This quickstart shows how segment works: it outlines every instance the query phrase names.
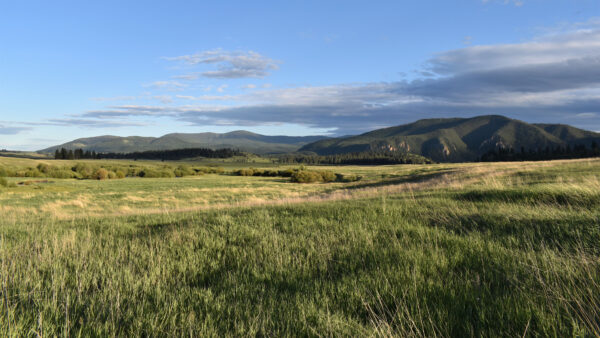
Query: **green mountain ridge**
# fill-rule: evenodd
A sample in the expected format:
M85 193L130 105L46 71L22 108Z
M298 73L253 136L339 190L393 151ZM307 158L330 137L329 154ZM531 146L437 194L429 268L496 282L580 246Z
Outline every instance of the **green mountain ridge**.
M517 149L533 149L582 144L589 146L593 141L600 142L600 134L566 125L554 124L532 124L498 115L489 115L470 118L450 118L424 119L408 124L376 130L355 136L320 140L304 146L299 151L311 152L321 155L329 155L356 152L384 150L395 151L404 151L427 157L438 162L459 162L476 160L482 155L490 150L501 147Z
M57 149L63 148L70 149L80 149L101 152L123 153L154 150L167 150L187 148L232 148L259 154L267 154L295 152L303 145L326 138L322 136L303 136L299 137L287 136L267 136L245 131L235 131L221 134L217 133L195 133L191 134L181 133L173 133L158 137L144 137L136 136L122 137L110 135L78 139L59 145L40 150L39 153L52 153Z

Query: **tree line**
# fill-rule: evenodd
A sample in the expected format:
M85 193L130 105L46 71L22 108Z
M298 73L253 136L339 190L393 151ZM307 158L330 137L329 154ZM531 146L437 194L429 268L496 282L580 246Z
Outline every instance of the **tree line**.
M501 147L490 150L481 156L480 161L484 162L507 161L540 161L560 159L570 159L596 157L600 155L600 147L596 141L592 141L590 147L588 147L584 144L578 144L573 146L569 145L563 147L559 146L555 147L549 147L532 149L532 148L526 150L523 146L518 152L513 148Z
M333 165L337 164L348 165L375 165L398 164L422 164L433 163L431 160L424 157L409 153L386 151L371 151L367 152L358 152L330 155L291 154L282 155L278 157L277 162L284 164L329 164Z
M77 159L100 159L99 154L94 151L83 151L83 149L74 149L76 150L70 149L68 150L64 148L56 149L54 157L56 159L70 160Z
M71 160L84 159L128 159L167 160L178 160L195 157L216 158L227 158L244 155L241 151L228 148L214 150L207 148L191 148L168 150L155 150L139 152L125 153L104 153L92 151L84 151L81 149L69 150L63 148L55 150L55 159L67 159Z

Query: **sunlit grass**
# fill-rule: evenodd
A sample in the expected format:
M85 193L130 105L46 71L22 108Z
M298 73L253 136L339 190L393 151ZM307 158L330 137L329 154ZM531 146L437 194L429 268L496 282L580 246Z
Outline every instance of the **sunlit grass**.
M354 183L294 184L280 178L215 175L173 179L129 179L109 181L64 180L0 189L0 284L0 335L7 336L119 336L204 335L418 336L594 336L600 333L600 160L555 161L551 162L362 167L335 167L334 171L362 175L366 178Z

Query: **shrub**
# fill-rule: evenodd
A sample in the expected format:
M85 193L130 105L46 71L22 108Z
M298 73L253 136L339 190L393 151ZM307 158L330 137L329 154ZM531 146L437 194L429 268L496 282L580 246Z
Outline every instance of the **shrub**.
M330 171L319 171L301 170L297 170L292 172L291 177L291 182L300 183L328 182L332 182L336 181L337 175Z
M336 176L333 172L329 171L320 171L319 174L321 175L323 183L324 182L332 182L336 180Z
M279 175L279 171L275 170L265 170L263 174L263 176L274 177L280 176Z
M8 182L4 177L0 177L0 187L8 187Z
M274 177L291 177L296 170L289 169L283 170L256 169L252 168L246 168L244 169L240 169L233 172L234 175L243 176L253 176Z
M82 178L95 178L94 175L97 170L95 171L93 167L87 164L81 163L77 163L72 169L72 171L79 173Z
M303 170L299 170L299 171L294 172L291 177L291 182L298 183L308 183L321 182L323 181L323 177L320 173L312 171Z
M194 170L189 167L185 165L180 165L174 170L174 174L176 177L180 177L187 176L195 175L195 170Z
M334 174L336 175L336 182L351 182L360 181L362 178L362 176L356 175Z
M0 167L0 177L5 177L9 176L8 170L3 167Z
M261 169L254 169L253 172L252 176L265 176L265 171Z
M16 172L16 176L19 177L44 177L44 175L36 168L29 168L27 169Z
M108 171L108 179L116 179L117 177L116 173L113 171Z
M193 170L198 174L221 174L225 172L225 171L223 168L219 167L198 167ZM233 173L237 175L237 171Z
M143 177L142 170L141 170L138 168L131 167L127 169L127 171L126 176L131 177L135 177L140 176L138 177Z
M61 179L65 179L77 177L76 175L77 174L72 171L63 169L54 169L54 168L46 174L47 176L48 177Z
M166 169L160 170L150 169L146 169L146 168L139 172L139 177L150 178L164 178L175 177L175 175L172 170Z
M102 168L100 168L95 172L93 176L95 179L102 180L107 179L109 175L109 173L106 169Z
M159 171L159 177L164 178L170 178L175 177L175 175L172 169L169 169L165 168L165 169Z
M240 169L236 171L235 174L239 176L253 176L254 174L254 170L252 169Z
M39 163L36 168L41 172L45 174L48 174L53 168L53 167L49 165L44 163Z
M278 176L285 177L291 177L294 173L295 171L291 169L287 169L285 170L279 170L278 172Z
M115 174L117 179L121 179L125 178L125 173L121 170L117 170Z
M154 177L158 177L158 175L156 171L151 169L143 169L136 174L138 175L136 176L149 178Z

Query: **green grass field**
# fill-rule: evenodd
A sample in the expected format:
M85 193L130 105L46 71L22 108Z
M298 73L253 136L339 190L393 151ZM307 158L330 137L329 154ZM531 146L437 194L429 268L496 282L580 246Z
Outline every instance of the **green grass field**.
M13 187L0 188L0 336L292 336L566 336L583 337L600 335L600 159L550 162L318 167L365 177L359 182L298 184L280 177L247 177L214 174L177 178L130 178L103 181L64 179L8 178ZM0 166L35 166L44 160L0 158Z

